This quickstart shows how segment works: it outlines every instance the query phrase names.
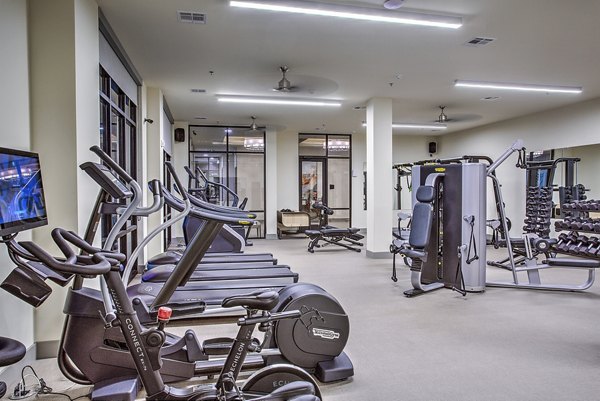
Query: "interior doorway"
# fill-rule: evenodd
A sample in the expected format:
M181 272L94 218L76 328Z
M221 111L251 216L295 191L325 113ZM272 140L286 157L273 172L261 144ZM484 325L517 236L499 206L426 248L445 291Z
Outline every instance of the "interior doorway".
M323 203L334 210L334 214L325 219L325 223L342 228L351 227L351 140L349 135L319 134L299 134L299 210L307 212L311 217L311 225L315 226L319 224L319 214L312 206L317 202Z

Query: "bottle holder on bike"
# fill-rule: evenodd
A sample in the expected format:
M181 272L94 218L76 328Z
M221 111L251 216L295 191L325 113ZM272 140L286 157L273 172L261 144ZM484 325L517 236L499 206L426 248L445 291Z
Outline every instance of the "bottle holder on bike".
M52 292L51 287L46 284L43 279L36 274L20 267L16 267L6 278L0 285L1 288L20 299L35 307L40 306L49 296Z

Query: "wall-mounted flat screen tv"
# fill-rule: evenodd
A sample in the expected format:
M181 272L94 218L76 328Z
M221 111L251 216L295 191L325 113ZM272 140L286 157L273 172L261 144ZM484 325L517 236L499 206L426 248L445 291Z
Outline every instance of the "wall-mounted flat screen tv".
M0 237L48 224L47 216L39 157L36 153L4 148L0 148Z

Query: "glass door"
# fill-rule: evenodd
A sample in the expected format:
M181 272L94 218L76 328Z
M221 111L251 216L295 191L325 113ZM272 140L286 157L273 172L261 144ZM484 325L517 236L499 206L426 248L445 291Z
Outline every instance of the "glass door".
M300 161L300 211L306 211L311 217L311 226L318 226L319 222L319 213L312 207L316 203L322 203L327 204L327 192L324 190L327 186L327 158L302 158Z

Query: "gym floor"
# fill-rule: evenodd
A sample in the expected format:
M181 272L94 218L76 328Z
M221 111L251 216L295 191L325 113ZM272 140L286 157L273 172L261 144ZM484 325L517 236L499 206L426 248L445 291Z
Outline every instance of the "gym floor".
M410 287L410 271L405 268L399 268L397 284L390 280L391 260L372 260L362 254L327 247L310 255L306 250L307 239L285 238L279 241L257 240L247 252L273 252L282 264L288 264L299 273L302 281L318 284L334 295L343 305L351 320L351 336L346 350L355 364L355 377L350 381L321 386L325 401L384 400L464 401L471 400L570 400L600 400L600 288L597 284L584 293L569 293L493 288L489 288L482 294L469 294L466 298L449 290L440 290L412 299L405 298L401 292ZM55 359L36 362L37 371L55 391L65 391L72 397L85 395L90 389L72 384L60 376ZM572 271L547 272L548 282L583 282L587 276L584 272ZM198 337L235 333L235 325L198 326ZM510 280L510 272L488 267L488 280ZM488 260L504 257L506 252L488 248ZM61 400L60 396L48 396L52 399Z

